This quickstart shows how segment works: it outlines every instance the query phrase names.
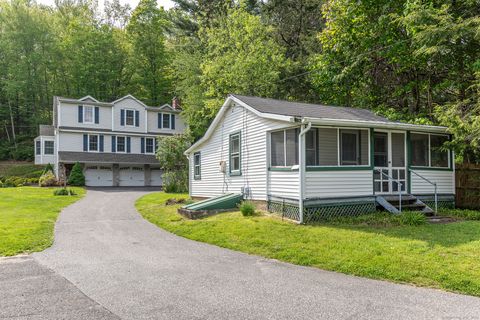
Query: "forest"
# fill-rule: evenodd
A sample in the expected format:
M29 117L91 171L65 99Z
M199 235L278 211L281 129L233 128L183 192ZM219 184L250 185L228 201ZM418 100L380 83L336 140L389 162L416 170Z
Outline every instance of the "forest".
M141 0L135 9L116 0L107 0L102 11L95 0L56 0L54 7L46 6L27 0L0 0L0 159L30 160L33 156L33 139L38 133L38 124L51 124L53 96L79 97L90 95L101 101L110 101L130 93L152 106L168 103L175 96L180 100L189 129L188 134L192 141L201 137L228 94L232 93L369 109L394 120L447 126L454 139L448 144L455 149L459 162L480 163L480 3L476 0L217 0L176 0L173 8L165 10L154 0Z

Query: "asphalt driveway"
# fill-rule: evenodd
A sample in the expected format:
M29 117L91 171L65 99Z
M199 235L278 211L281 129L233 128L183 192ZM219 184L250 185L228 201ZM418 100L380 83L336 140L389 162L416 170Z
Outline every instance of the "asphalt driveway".
M178 237L160 229L141 218L134 208L135 200L150 191L146 190L110 189L89 190L85 198L65 209L60 216L55 229L55 244L48 250L32 255L42 271L65 280L64 289L74 299L78 298L86 308L95 311L82 318L87 319L115 318L130 319L469 319L480 319L480 299L440 291L365 279L316 269L297 266L232 251Z

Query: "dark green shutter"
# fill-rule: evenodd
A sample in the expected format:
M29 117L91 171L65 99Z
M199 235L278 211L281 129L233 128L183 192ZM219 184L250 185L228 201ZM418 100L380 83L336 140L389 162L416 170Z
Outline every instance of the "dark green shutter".
M79 123L83 123L83 107L84 106L80 105L78 107L78 121Z
M95 123L98 124L99 122L99 107L95 107L94 109L94 113Z

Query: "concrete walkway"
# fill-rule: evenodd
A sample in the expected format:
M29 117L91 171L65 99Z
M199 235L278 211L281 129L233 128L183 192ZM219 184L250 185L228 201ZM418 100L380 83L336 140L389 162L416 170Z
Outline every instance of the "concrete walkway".
M236 252L178 237L160 229L141 218L134 208L135 200L150 191L145 190L100 189L89 190L86 197L63 211L56 225L54 245L48 250L32 255L42 268L51 270L57 275L65 279L88 299L88 306L101 311L88 317L92 319L117 316L123 319L470 319L480 319L480 299L472 297L380 281L370 280L311 268L301 267Z

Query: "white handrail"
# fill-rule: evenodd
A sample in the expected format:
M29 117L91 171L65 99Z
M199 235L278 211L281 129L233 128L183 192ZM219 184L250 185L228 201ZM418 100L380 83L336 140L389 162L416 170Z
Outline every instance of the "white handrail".
M381 174L385 176L390 180L397 183L399 194L399 211L401 214L402 210L402 191L403 183L398 179L396 180L390 176L388 174L384 173L382 169L373 169L379 172Z
M437 187L437 183L435 182L433 182L411 169L409 169L410 172L415 174L415 175L419 177L428 183L434 186L434 190L435 208L435 214L439 213L438 212L438 200Z

